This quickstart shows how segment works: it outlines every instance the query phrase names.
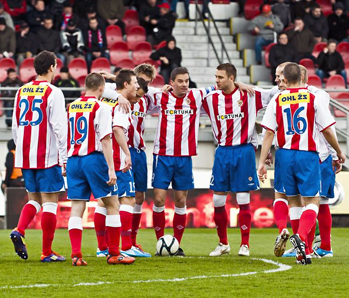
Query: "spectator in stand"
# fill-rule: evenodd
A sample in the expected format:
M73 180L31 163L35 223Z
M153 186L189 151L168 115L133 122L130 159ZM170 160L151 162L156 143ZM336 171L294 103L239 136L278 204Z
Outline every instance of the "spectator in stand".
M86 59L89 70L93 60L100 57L104 57L109 59L109 55L106 51L107 47L107 43L105 33L105 31L100 28L98 23L97 18L90 18L89 21L89 26L88 30L84 31L83 32L86 54Z
M283 23L285 29L291 22L291 18L290 9L289 5L284 3L284 0L277 0L277 3L273 5L272 6L272 13L277 16L278 16L282 23Z
M181 50L177 47L176 46L176 42L175 38L171 36L166 41L166 46L161 48L155 52L151 54L150 58L154 60L160 60L161 62L161 66L160 73L164 78L166 84L170 83L169 82L170 75L173 69L181 66L182 57L181 52Z
M66 67L62 67L60 71L60 78L53 84L56 86L60 88L79 88L80 86L78 82L78 81L71 77L69 73L69 69ZM79 90L73 90L65 91L67 90L62 90L63 93L66 100L66 104L69 104L75 100L75 99L80 97L81 93Z
M59 18L57 18L57 27L59 31L65 30L67 28L69 20L72 19L73 19L73 10L71 5L70 2L65 2L63 7L63 11Z
M54 52L57 57L62 60L63 64L65 63L65 59L64 55L60 53L61 47L61 43L60 36L59 32L53 29L53 20L50 16L44 18L43 28L40 29L37 35L38 36L39 50L40 52L46 50L52 52Z
M334 13L328 16L329 35L328 36L329 39L334 39L338 42L344 41L348 41L347 36L347 32L349 28L349 19L347 15L343 13L344 11L344 7L343 3L339 2L337 2L334 6Z
M65 56L67 63L66 62L67 66L70 62L70 61L77 57L84 58L84 42L81 30L77 28L75 21L71 18L68 22L67 27L65 30L60 32L61 44L62 44L63 54Z
M323 79L337 74L341 75L344 79L346 85L347 87L347 76L346 72L344 68L344 62L342 57L340 53L336 51L336 40L329 40L326 47L324 49L319 55L317 60L319 68L316 71L316 73L321 79L323 82Z
M81 18L87 17L86 16L88 11L92 11L90 10L96 11L96 0L75 0L73 6L73 11Z
M27 5L26 0L5 0L7 1L2 1L4 9L12 18L14 24L17 24L24 20L25 16L25 15L27 12Z
M144 27L146 31L147 36L151 35L153 32L154 27L155 29L155 25L151 23L151 20L160 18L160 10L158 6L158 3L160 6L161 2L162 1L152 0L147 0L142 3L140 7L139 14L140 25Z
M286 33L287 32L281 32L278 37L278 43L271 48L269 55L269 62L271 66L271 74L273 78L273 82L275 82L275 76L276 68L281 64L285 62L295 62L296 60L296 53L294 49L288 44L288 37Z
M188 0L183 0L186 14L185 18L188 19L189 19L189 7L190 1ZM171 9L174 12L176 12L176 11L178 0L172 0L170 1ZM203 4L207 6L208 5L208 1L204 1ZM206 6L205 9L206 10L207 10Z
M177 14L171 11L170 5L168 3L164 3L157 6L160 8L160 18L155 19L155 18L150 20L150 23L155 26L151 35L148 36L148 41L153 45L159 44L159 43L167 38L167 37L172 36L172 31L175 25L175 22L177 18Z
M79 27L81 30L83 32L89 28L89 21L91 18L95 18L97 19L99 28L101 28L101 30L105 31L107 26L108 25L106 21L98 15L96 9L92 8L89 8L86 13L86 15L82 18L80 18Z
M252 20L248 26L248 30L257 35L258 36L256 40L255 47L256 60L258 64L262 64L262 57L261 55L263 47L268 45L273 42L276 37L276 34L282 31L283 25L278 16L272 14L271 10L271 6L267 4L262 6L262 14L256 17Z
M310 14L311 8L318 4L316 2L315 0L305 0L301 1L297 0L292 0L290 3L291 19L293 20L296 18L301 18L303 19L306 15Z
M5 12L3 6L3 5L0 1L0 18L4 18L6 22L7 26L13 30L15 30L14 28L14 24L12 18L9 13Z
M52 14L54 19L54 27L56 30L60 30L62 24L64 19L63 14L64 13L63 11L66 6L71 6L71 5L69 0L51 0L49 6L48 11L49 9L50 14Z
M30 28L33 33L37 33L42 27L44 22L45 17L47 17L47 12L45 6L45 2L42 0L35 0L34 5L34 9L28 12L27 15L27 22L30 27Z
M130 8L133 7L138 11L140 10L141 5L143 2L143 0L123 0L124 5L130 7Z
M322 13L320 5L317 4L316 6L312 7L311 11L312 12L304 17L304 21L305 25L313 32L316 42L327 41L329 29L328 28L328 23L326 18Z
M316 42L313 33L309 29L305 27L303 20L300 18L296 18L294 22L294 28L286 31L288 38L288 44L295 49L296 53L296 62L304 58L308 58L313 60L316 64L316 58L312 54L313 48Z
M4 108L9 108L5 110L5 113L6 117L5 122L8 128L12 128L12 116L14 103L14 99L16 94L16 90L21 86L23 85L23 83L17 76L17 74L15 70L11 68L10 67L7 71L7 78L1 83L1 87L17 87L17 89L15 90L3 90L1 93L2 98L8 98L3 100L4 104Z
M4 58L14 58L14 55L16 47L16 41L15 32L11 28L7 27L6 22L4 18L0 18L0 59Z
M27 23L23 22L20 26L20 31L16 33L16 61L18 66L20 66L24 59L29 58L31 58L36 55L36 54L38 50L38 43L36 34L32 33Z
M108 0L98 0L97 3L97 9L98 13L107 23L107 25L115 25L119 26L122 31L123 36L124 35L126 34L125 29L125 24L122 20L123 17L125 13L126 9L122 1Z

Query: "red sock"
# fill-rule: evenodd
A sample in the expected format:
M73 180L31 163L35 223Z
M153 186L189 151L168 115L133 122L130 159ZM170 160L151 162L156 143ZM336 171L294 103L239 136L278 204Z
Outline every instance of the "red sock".
M299 224L298 233L301 240L305 242L307 238L308 235L316 222L317 213L318 207L314 204L310 204L305 207L305 208L300 219Z
M69 234L72 250L72 252L71 257L78 256L78 257L82 257L81 250L82 234L82 230L80 229L71 229L69 230Z
M174 237L178 240L179 244L180 244L185 228L186 224L186 220L187 216L186 211L186 207L182 208L175 207L175 212L173 220Z
M43 211L41 219L41 225L43 233L43 252L42 250L43 255L48 256L52 253L52 242L53 242L56 225L57 219L56 215L58 203L44 203L43 206Z
M319 208L318 220L320 236L321 238L321 243L320 247L325 250L330 251L331 249L331 235L332 217L330 211L329 205L327 204L321 204Z
M98 246L99 250L102 251L106 250L108 248L107 244L106 229L106 208L97 206L94 215L94 222L95 230L97 238Z
M299 222L301 215L303 211L303 207L290 207L289 211L290 215L290 220L293 233L293 234L297 234L299 226Z
M163 236L164 236L165 220L165 216L164 207L156 207L154 204L153 209L153 226L156 234L156 238L158 239Z
M291 225L293 233L293 234L297 234L299 226L299 222L300 220L298 219L294 219L296 220L291 220Z
M141 219L142 214L140 213L134 213L133 215L132 226L132 230L131 235L132 243L135 247L137 244L136 238L137 236Z
M41 206L40 205L40 204L34 201L29 201L23 208L21 212L20 217L18 223L17 229L24 237L25 235L25 231L35 216L39 211Z
M250 205L249 203L247 204L239 205L240 211L239 209L238 219L240 227L241 235L241 245L245 245L249 246L249 240L251 224L251 216Z
M109 251L110 256L111 255L116 256L120 254L120 247L119 249L120 242L120 238L121 230L120 225L121 227L120 215L107 215L106 218L107 239Z
M287 228L288 208L288 204L287 200L281 199L276 199L274 202L274 216L275 222L279 230L279 234L285 228Z
M133 208L132 206L124 204L120 206L120 210L121 228L122 249L124 251L129 249L132 247L131 232L132 228Z
M226 210L225 206L221 206L223 207L214 207L214 221L216 225L217 233L221 243L225 245L229 244L228 243L227 233L228 219Z
M306 254L309 255L313 253L313 247L312 249L313 244L312 246L315 237L316 223L315 223L307 236L306 243Z

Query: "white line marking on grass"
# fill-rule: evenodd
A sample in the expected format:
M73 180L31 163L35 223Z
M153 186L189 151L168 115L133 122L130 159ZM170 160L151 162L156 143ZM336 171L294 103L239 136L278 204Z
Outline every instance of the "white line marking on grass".
M287 265L267 259L259 258L252 258L252 260L261 261L273 265L277 266L279 268L260 271L256 271L241 273L233 274L211 275L212 276L206 275L180 278L166 279L139 280L129 281L131 283L145 283L168 282L180 282L190 280L200 279L236 277L243 276L254 275L262 273L273 273L285 271L290 270L292 266ZM83 282L71 285L65 284L35 284L31 285L9 286L4 286L0 287L0 289L13 289L34 288L54 287L67 286L71 286L75 287L84 286L95 286L108 284L121 283L126 283L128 282L115 281L117 282L103 281L92 283L85 283ZM196 258L195 256L190 258ZM201 256L197 258L202 258Z

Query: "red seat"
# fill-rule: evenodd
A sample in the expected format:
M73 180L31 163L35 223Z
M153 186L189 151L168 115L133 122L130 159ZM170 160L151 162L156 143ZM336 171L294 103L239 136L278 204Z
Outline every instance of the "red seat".
M341 54L344 62L345 63L349 62L349 42L343 42L339 43L336 50Z
M157 46L156 44L155 48L156 50L160 50L159 49L166 46L167 44L167 42L165 41L160 42Z
M110 68L110 63L108 59L103 57L101 57L92 61L91 70L91 72L97 72L104 71L110 73L111 69Z
M123 19L122 19L125 24L126 28L126 33L127 35L129 31L132 27L139 26L139 19L137 11L133 10L127 10L124 15Z
M211 0L211 3L214 4L230 4L230 0Z
M87 76L88 72L87 65L85 60L81 58L74 58L69 64L68 66L70 75L74 78L77 79L82 76Z
M339 102L344 105L348 108L349 108L349 93L347 92L340 92L342 93L338 93L332 97L335 99ZM346 114L343 112L335 108L334 109L334 113L335 117L346 117Z
M10 68L14 68L12 69L16 70L16 64L14 60L10 58L2 58L0 61L0 82L4 81L6 79L7 75L7 70Z
M316 75L310 75L309 77L308 75L308 80L307 84L311 86L314 86L318 88L322 88L322 83L320 77L319 77Z
M118 42L114 44L110 50L110 60L112 65L117 65L119 61L120 61L124 59L129 59L129 50L127 44L124 42Z
M347 82L349 82L349 61L348 61L346 62L345 63L345 69L347 73Z
M260 8L263 3L263 0L247 0L244 7L245 18L248 20L252 20L252 19L260 14Z
M135 63L130 59L124 59L120 61L119 61L116 66L119 67L129 69L133 69L135 67Z
M163 76L162 76L159 74L157 74L155 78L151 84L152 87L156 87L160 88L164 86L165 84L165 82Z
M345 83L344 78L340 75L334 75L329 77L326 83L326 89L345 89ZM330 96L333 97L337 96L339 92L331 91L329 91Z
M123 37L122 32L119 26L115 25L109 25L106 29L106 36L108 48L111 48L114 43L121 41L123 41Z
M59 79L57 78L60 77L60 71L63 66L63 63L61 59L57 58L56 61L57 65L56 67L56 71L54 80L55 80Z
M320 43L316 43L313 49L312 54L313 56L317 58L320 53L327 45L327 43L325 42L318 42Z
M331 0L318 0L316 1L321 7L322 13L323 13L325 17L326 17L331 14L333 13Z
M78 82L81 88L84 88L85 86L85 80L87 75L83 75L81 76L76 79ZM82 92L81 90L81 94L82 96L85 95L86 91L84 89Z
M144 28L140 26L137 26L130 29L127 35L127 42L129 49L133 51L138 43L146 41L146 32Z
M0 117L4 115L3 105L3 101L1 99L0 101Z
M311 59L305 58L306 59L301 59L299 62L299 64L303 66L307 69L308 73L308 76L315 75L315 68L314 63Z
M264 56L265 62L265 66L269 68L271 67L270 63L269 62L269 56L271 48L275 45L276 45L276 43L272 43L268 45L265 50Z
M28 58L24 60L23 60L22 64L21 64L19 72L21 81L24 83L26 83L35 78L37 74L36 73L34 67L34 58Z
M152 52L152 47L150 43L146 42L141 42L137 44L133 53L133 60L136 65L137 65L147 60L151 54Z

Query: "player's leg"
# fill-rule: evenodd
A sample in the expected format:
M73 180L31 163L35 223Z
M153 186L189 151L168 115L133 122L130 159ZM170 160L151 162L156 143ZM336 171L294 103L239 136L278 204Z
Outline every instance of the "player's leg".
M145 192L137 191L135 193L135 204L133 214L132 226L131 237L133 246L141 248L141 247L138 243L137 245L137 240L136 240L141 220L142 212L142 206L145 199Z
M239 206L239 209L238 220L240 228L241 236L241 242L240 249L238 255L243 256L249 256L249 242L251 223L250 197L250 193L248 192L240 192L236 194L236 196L237 202Z
M274 248L274 252L275 256L280 257L283 255L286 249L286 245L290 235L287 226L287 221L289 210L287 198L285 194L275 191L275 198L273 206L274 206L274 218L277 226L279 230L279 234L275 241Z
M153 216L153 224L156 236L157 240L158 239L163 236L164 236L165 222L165 202L167 193L167 189L164 189L154 188L154 195Z
M107 209L105 205L102 200L103 199L98 199L97 204L97 206L94 213L94 224L97 240L98 245L97 254L96 252L97 257L105 257L108 255L108 251L106 227L106 223Z
M135 202L135 198L133 197L121 197L120 200L120 215L122 226L121 230L122 248L123 251L126 251L132 248L131 230L132 228L133 211Z
M173 224L174 236L178 241L180 245L182 238L185 229L187 216L186 203L188 192L187 190L174 190L175 208L174 216L173 219Z

